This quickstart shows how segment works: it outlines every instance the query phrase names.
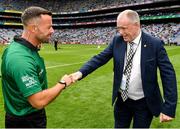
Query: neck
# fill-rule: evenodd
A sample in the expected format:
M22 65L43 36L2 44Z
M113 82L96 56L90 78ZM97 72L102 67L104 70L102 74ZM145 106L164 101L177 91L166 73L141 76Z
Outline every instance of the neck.
M38 47L39 44L41 44L34 36L34 35L29 32L25 30L24 30L21 37L25 39L33 45L33 46Z

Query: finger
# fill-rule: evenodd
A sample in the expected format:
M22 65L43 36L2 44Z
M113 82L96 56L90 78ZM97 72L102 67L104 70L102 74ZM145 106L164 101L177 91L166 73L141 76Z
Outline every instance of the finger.
M160 117L160 123L162 123L162 119Z
M76 81L73 75L70 75L71 80L73 83L76 82Z

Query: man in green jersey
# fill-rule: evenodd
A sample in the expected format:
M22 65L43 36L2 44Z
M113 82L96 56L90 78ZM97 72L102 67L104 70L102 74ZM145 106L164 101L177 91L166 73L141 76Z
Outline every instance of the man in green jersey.
M56 85L51 88L47 88L47 82L46 71L43 59L39 56L38 51L40 45L44 42L48 42L51 36L54 31L52 27L52 13L42 8L33 6L26 9L22 14L21 18L23 25L23 32L21 36L15 36L14 39L9 46L4 52L2 58L2 63L1 67L2 75L2 88L4 99L6 113L5 118L5 128L46 128L46 116L44 108L47 105L56 98L65 87L71 85L71 80L68 75L64 75L61 79Z

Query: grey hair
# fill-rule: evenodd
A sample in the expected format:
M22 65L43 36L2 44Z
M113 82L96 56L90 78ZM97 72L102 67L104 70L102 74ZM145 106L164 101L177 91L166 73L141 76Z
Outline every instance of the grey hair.
M128 19L130 19L131 22L135 23L139 23L140 25L140 19L138 13L135 11L129 9L127 10L126 10L120 13L118 16L117 20L121 18L121 17L125 15Z

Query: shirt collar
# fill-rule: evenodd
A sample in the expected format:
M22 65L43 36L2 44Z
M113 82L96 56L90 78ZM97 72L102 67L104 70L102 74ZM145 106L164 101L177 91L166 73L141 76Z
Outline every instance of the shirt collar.
M38 51L39 49L31 44L30 42L23 38L19 36L14 36L14 41L25 46L26 47L34 51Z
M138 42L142 42L140 40L142 39L140 39L142 34L141 30L139 34L133 41L131 41L137 45L140 43Z

